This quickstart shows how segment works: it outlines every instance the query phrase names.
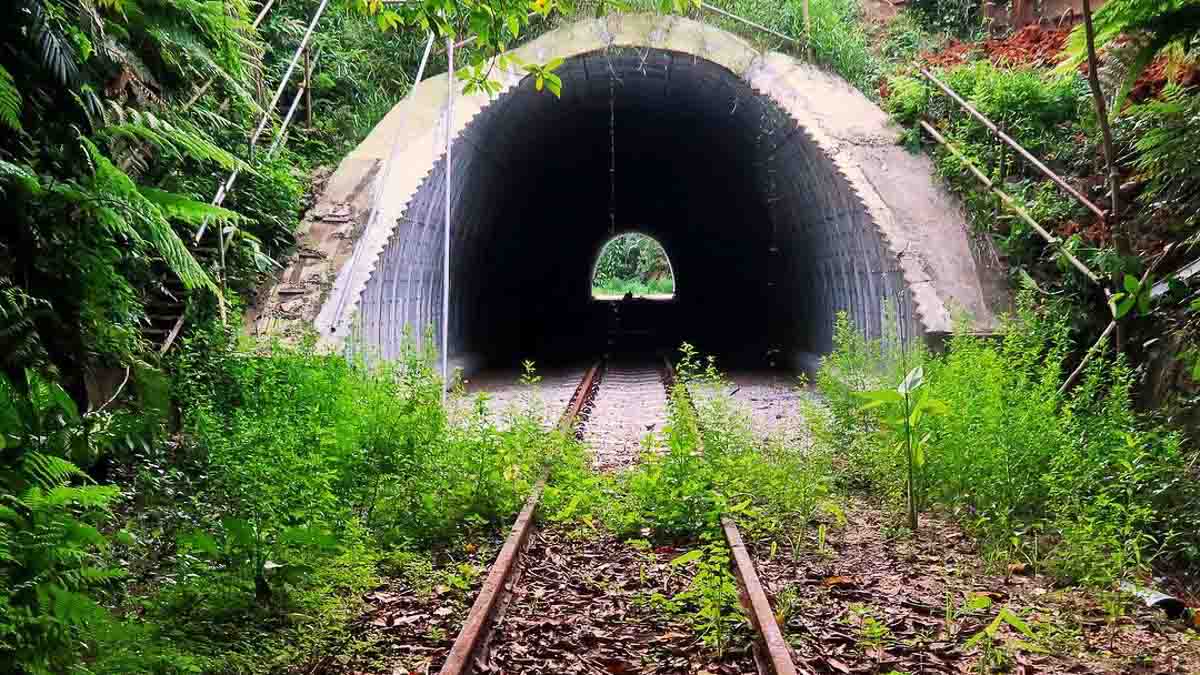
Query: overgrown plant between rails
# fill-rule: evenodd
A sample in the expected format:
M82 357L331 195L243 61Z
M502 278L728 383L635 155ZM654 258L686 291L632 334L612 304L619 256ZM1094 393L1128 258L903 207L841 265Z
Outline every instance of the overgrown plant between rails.
M959 334L952 339L945 354L923 356L924 388L946 407L946 414L924 417L926 431L921 492L930 505L956 517L980 537L995 559L1024 560L1044 568L1064 580L1102 588L1148 572L1153 564L1194 569L1200 559L1193 523L1197 516L1196 485L1190 474L1196 460L1182 446L1179 437L1143 421L1134 411L1129 397L1134 375L1123 360L1101 359L1089 366L1081 384L1065 395L1058 395L1072 343L1066 317L1056 303L1038 305L1025 293L997 342ZM843 320L840 324L837 348L817 379L839 428L847 429L869 468L862 476L855 463L839 467L850 483L899 500L907 475L901 446L879 433L883 421L863 416L855 404L857 383L887 380L897 365L885 358L855 359L851 354L887 354L875 342L862 339ZM826 432L824 443L836 440Z

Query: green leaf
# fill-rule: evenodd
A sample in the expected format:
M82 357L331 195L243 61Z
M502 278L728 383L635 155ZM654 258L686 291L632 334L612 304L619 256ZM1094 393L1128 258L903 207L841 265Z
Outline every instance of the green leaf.
M902 383L897 387L897 391L900 395L911 393L921 386L923 379L923 366L918 366L909 372Z
M993 604L993 600L989 596L978 594L970 596L964 606L967 611L977 611L990 608Z
M1128 314L1135 305L1136 301L1136 296L1124 295L1120 301L1116 306L1115 318L1121 318Z
M1031 628L1018 616L1006 607L1000 610L997 619L1003 621L1029 638L1034 638L1035 635Z
M555 70L561 66L564 62L564 58L554 58L547 63L544 67L543 70L547 72L551 72Z
M1127 293L1131 294L1135 294L1138 292L1140 285L1138 279L1132 275L1126 274L1123 280L1123 285Z
M20 122L20 116L23 104L21 95L11 75L4 67L0 65L0 123L15 131L23 131Z
M752 503L752 499L746 499L746 500L729 508L729 513L739 513L745 510Z
M872 390L874 391L854 392L855 396L861 398L880 403L898 403L903 401L902 394L892 390Z
M245 549L255 548L256 538L253 527L250 522L244 519L227 517L222 519L221 523L228 539L234 546Z
M685 565L694 561L698 560L702 557L703 553L700 549L695 549L676 558L671 561L670 565L674 567Z
M212 536L205 532L201 531L196 531L180 535L177 539L178 545L189 548L208 555L215 555L219 553L219 546L216 540Z

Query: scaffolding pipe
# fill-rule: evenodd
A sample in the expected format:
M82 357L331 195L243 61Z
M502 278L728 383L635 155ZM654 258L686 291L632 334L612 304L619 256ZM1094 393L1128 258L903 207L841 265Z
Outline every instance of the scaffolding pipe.
M1065 192L1091 211L1103 221L1107 221L1107 212L1101 209L1081 194L1008 135L999 129L994 123L964 100L952 89L937 78L925 68L919 68L921 73L956 103L975 118L1001 140L1013 149Z
M767 27L749 20L727 11L704 2L699 4L702 8L729 18L770 34L784 40L797 44L802 44L797 40ZM808 2L805 2L804 7L807 15Z
M448 353L450 318L449 314L450 294L450 255L451 233L452 160L451 155L453 132L453 109L455 82L454 77L454 44L451 37L446 39L448 60L445 147L445 211L443 265L442 332L442 373L443 377L442 398L446 398L446 391L450 385L448 366Z
M1061 240L1046 230L1039 224L1010 196L995 186L992 180L985 175L958 149L925 120L919 120L920 124L938 143L942 145L964 164L977 179L997 196L1026 223L1032 227L1045 241L1056 248L1058 254L1062 256L1077 269L1095 283L1101 284L1100 278L1075 256L1061 246Z
M249 141L249 145L251 152L265 129L272 116L272 112L277 104L291 78L300 59L305 51L320 18L328 5L329 0L322 0L308 26L306 31L274 93L271 101L266 107L258 124ZM233 171L218 190L211 203L215 206L220 206L226 197L240 173L240 168ZM207 221L199 229L194 239L195 244L200 241L207 229Z

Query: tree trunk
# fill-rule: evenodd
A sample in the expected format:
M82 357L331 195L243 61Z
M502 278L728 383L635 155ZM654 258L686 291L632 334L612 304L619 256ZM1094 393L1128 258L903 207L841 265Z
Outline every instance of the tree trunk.
M1111 198L1111 207L1107 219L1117 253L1122 260L1132 254L1132 247L1126 230L1120 219L1119 177L1109 121L1106 101L1098 78L1098 60L1095 47L1094 31L1090 0L1082 0L1082 7L1087 51L1088 79L1101 132ZM1114 338L1115 347L1119 352L1122 347L1122 331L1118 321ZM1118 290L1122 288L1123 270L1119 270L1113 274L1113 287Z

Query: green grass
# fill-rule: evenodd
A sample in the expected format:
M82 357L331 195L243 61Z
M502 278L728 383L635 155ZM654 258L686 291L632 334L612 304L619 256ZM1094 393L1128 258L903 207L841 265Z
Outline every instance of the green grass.
M674 293L674 281L669 278L658 278L645 282L635 279L610 279L601 284L593 284L592 293L593 297L608 296L623 296L627 293L631 293L635 297L642 297L654 295L666 295Z

